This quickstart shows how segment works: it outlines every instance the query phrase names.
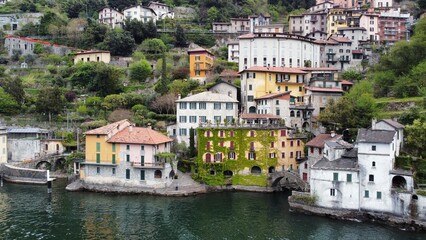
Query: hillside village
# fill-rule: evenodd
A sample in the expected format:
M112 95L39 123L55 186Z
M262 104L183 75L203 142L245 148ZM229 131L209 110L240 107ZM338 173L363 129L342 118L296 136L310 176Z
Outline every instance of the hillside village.
M415 2L322 0L290 7L279 1L252 1L262 7L253 10L243 1L226 2L196 1L105 1L87 0L85 8L72 1L61 3L0 0L0 25L3 41L0 59L0 127L0 161L4 180L44 183L46 175L20 172L16 168L34 168L72 175L76 180L69 189L118 192L138 192L173 195L207 192L208 188L262 191L296 190L290 204L305 211L310 207L387 213L421 222L426 221L426 138L426 86L426 22L419 10L411 11Z

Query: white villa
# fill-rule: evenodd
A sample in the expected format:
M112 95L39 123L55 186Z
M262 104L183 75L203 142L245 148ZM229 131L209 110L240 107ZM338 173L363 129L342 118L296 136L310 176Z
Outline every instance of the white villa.
M131 20L135 19L144 23L146 23L150 21L153 21L153 23L156 23L157 17L157 15L153 9L139 5L135 5L137 6L132 6L124 9L123 14L124 12L124 17L129 20Z

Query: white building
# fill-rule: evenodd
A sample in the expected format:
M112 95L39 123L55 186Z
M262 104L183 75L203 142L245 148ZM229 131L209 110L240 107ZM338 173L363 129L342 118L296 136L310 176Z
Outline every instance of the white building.
M169 127L168 131L170 136L176 136L177 142L185 142L188 146L189 142L190 128L196 129L200 123L220 124L229 123L238 119L238 101L230 96L223 94L208 92L200 93L176 100L177 108L177 115L176 113L177 122L175 126Z
M125 19L131 20L135 19L144 23L146 23L150 21L154 21L152 22L156 24L157 16L154 10L150 8L142 6L143 5L135 5L137 6L132 6L124 9L123 11Z
M231 62L239 63L239 42L231 42L227 44L228 48L228 61Z
M120 12L114 9L109 7L105 7L99 11L99 16L98 21L101 23L109 25L111 28L115 28L117 26L121 27L122 25L123 27L124 19L124 15Z
M255 66L274 67L303 67L304 61L309 61L312 63L311 67L319 67L321 62L321 44L316 43L313 39L300 36L286 34L264 33L258 33L256 34L247 34L239 37L239 71Z
M163 3L154 1L150 1L148 5L148 8L150 8L156 13L157 19L158 20L160 20L166 18L174 18L174 13L171 8L167 5Z
M335 102L336 101L343 95L344 91L340 88L334 88L312 87L305 87L306 93L304 102L308 104L314 108L313 116L318 116L320 112L324 110L327 103L332 98Z
M371 7L378 8L391 8L393 5L393 0L374 0L372 1L371 2Z
M5 163L6 163L8 158L7 159L8 154L7 149L7 132L6 128L0 127L0 164Z
M421 207L425 204L426 198L417 196L414 192L414 185L412 172L395 168L395 159L399 151L397 131L389 130L380 130L376 128L392 128L394 124L389 124L386 119L381 123L373 123L374 129L359 129L354 149L340 148L338 142L325 142L324 157L310 168L310 178L311 194L318 197L317 204L319 206L337 209L355 209L369 211L385 212L401 216L419 216L425 219L425 209Z

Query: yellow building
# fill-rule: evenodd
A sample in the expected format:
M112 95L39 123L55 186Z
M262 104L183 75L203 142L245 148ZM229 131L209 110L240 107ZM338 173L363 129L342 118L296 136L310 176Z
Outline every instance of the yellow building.
M120 152L119 145L114 143L109 143L108 140L117 133L121 131L132 124L127 120L123 120L105 126L85 132L86 140L85 163L83 164L88 165L92 164L95 165L104 165L119 164L120 158L118 153ZM80 168L80 178L85 178L85 172L84 168Z
M86 62L100 62L109 63L111 59L111 56L109 51L91 50L87 51L83 51L72 53L73 57L74 64L76 64L81 61Z
M268 67L254 66L240 72L241 76L241 91L243 106L245 106L244 112L255 113L255 99L271 93L284 92L291 91L291 96L295 98L295 105L302 105L304 102L304 97L305 75L309 73L299 68L277 67Z
M210 73L211 72L214 61L214 55L209 51L203 48L195 48L197 49L192 49L188 51L189 58L189 62L190 78L199 80L200 82L205 83L206 78Z
M330 36L333 34L337 33L338 28L348 27L347 14L344 9L334 8L336 9L330 9L328 14L327 17L327 35Z

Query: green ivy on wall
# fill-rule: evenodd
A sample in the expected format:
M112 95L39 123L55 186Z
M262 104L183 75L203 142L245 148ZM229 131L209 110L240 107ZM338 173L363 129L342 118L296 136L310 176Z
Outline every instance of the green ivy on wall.
M278 148L277 150L278 129L260 129L234 128L226 127L222 128L218 127L210 127L206 128L197 128L198 144L198 157L196 161L196 165L197 173L193 176L196 180L204 182L209 185L228 185L226 184L253 186L267 186L268 171L270 167L276 167L278 160ZM214 162L208 163L204 162L203 157L206 152L212 153L212 160L214 160L215 154L219 152L223 154L222 162ZM256 160L248 160L248 153L250 149L250 142L257 142L262 147L256 147ZM258 166L262 171L261 175L248 174L248 175L240 173L245 170L250 172L253 166ZM228 155L231 151L229 144L230 140L234 142L234 151L236 155L235 160L228 159ZM233 177L224 177L224 170L232 171ZM207 141L211 141L210 151L206 150ZM255 131L255 137L248 136L251 130ZM269 158L269 153L276 153L274 158ZM274 149L270 147L271 141L275 143ZM223 137L219 136L220 131L225 131ZM206 137L206 131L210 131L210 137ZM223 147L219 146L221 141L225 143ZM229 132L234 131L234 135L232 138ZM274 136L271 136L271 131L274 131ZM215 171L212 176L211 171Z

